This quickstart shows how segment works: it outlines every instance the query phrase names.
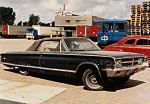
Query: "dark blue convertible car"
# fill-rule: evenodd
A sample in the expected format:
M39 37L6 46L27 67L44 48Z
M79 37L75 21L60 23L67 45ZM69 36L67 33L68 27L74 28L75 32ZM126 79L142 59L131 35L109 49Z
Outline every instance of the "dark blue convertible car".
M24 75L26 75L31 71L49 74L57 75L61 75L71 77L76 77L80 78L83 82L85 87L90 90L100 90L104 88L107 82L108 78L117 78L121 79L122 82L126 82L130 77L133 74L143 70L148 67L147 56L142 54L129 53L123 52L119 52L105 51L101 50L98 46L89 39L87 38L64 37L63 37L58 38L44 39L43 39L35 41L26 51L22 52L15 52L1 53L1 63L6 66L11 67L15 69L19 68L19 72Z

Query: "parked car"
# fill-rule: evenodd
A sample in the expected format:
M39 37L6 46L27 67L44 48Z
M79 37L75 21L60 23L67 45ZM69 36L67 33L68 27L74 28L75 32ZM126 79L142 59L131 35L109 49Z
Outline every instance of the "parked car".
M35 41L26 51L20 52L13 52L1 53L1 63L7 67L11 67L15 69L19 68L19 72L24 75L26 75L31 71L49 74L58 75L62 75L70 77L76 77L81 78L85 87L90 90L100 90L104 88L107 82L108 78L118 78L125 82L129 79L131 75L138 72L143 70L148 67L147 56L142 54L129 53L121 52L116 52L104 51L99 48L94 42L89 39L80 37L81 38L67 37L56 37L58 38L44 39Z
M138 53L147 55L149 65L150 63L150 36L129 36L131 37L126 37L120 40L118 43L110 45L104 48L103 50L108 51L114 51L127 52Z

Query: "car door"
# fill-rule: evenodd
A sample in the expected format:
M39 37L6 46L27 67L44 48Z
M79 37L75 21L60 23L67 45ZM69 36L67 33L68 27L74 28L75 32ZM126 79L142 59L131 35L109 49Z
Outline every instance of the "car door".
M104 23L105 28L104 35L105 36L109 37L108 38L107 40L104 36L104 39L102 36L101 41L105 41L110 40L108 41L114 40L114 23L112 22L108 22Z
M115 26L114 30L115 28L113 35L114 33L114 40L117 41L121 40L122 38L126 36L126 34L125 30L126 32L125 27L125 21L122 22L121 20L120 22L118 21L116 23L115 21Z
M66 71L68 60L66 57L66 52L64 46L62 44L61 40L53 40L49 41L46 41L42 42L38 49L38 51L42 51L42 53L40 59L40 66L43 68L49 68L55 70L62 71Z
M114 26L113 22L107 22L103 23L104 28L103 26L103 32L100 37L100 39L99 39L101 43L108 43L106 42L114 40Z
M135 48L135 41L137 40L133 39L128 39L130 40L125 41L123 45L119 47L121 48L123 52L134 52L135 50L134 46Z
M67 45L69 50L70 50L69 58L68 59L68 68L67 66L68 72L76 72L76 70L80 64L86 62L84 63L89 62L94 62L94 61L93 57L90 57L86 56L86 52L91 51L94 49L97 49L93 47L95 47L95 44L91 44L91 43L88 39L84 39L80 38L82 39L70 39L72 40L67 39L65 40L66 44ZM89 50L90 49L92 50Z
M147 55L148 59L150 59L150 54L149 56L150 50L150 40L146 39L140 39L136 42L135 49L135 53L139 53Z

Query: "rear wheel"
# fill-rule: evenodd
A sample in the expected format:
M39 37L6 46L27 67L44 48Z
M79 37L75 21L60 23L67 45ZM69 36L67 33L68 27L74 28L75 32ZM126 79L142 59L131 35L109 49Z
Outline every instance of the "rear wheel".
M28 76L28 70L25 68L19 68L19 73L26 76L27 74Z
M90 69L87 69L84 73L82 78L84 86L89 90L93 90L97 91L95 90L99 91L97 90L102 90L105 86L107 82L106 78L102 77L99 76L98 73L95 72Z

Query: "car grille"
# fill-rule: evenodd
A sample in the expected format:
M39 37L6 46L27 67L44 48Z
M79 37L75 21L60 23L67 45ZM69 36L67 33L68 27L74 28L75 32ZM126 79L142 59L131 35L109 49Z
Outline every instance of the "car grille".
M122 66L126 66L137 65L138 63L138 59L140 58L135 58L131 59L122 59Z
M132 58L118 59L116 61L116 67L125 67L137 65L143 64L143 62L148 61L144 59L146 58L142 57L137 57L139 58Z

